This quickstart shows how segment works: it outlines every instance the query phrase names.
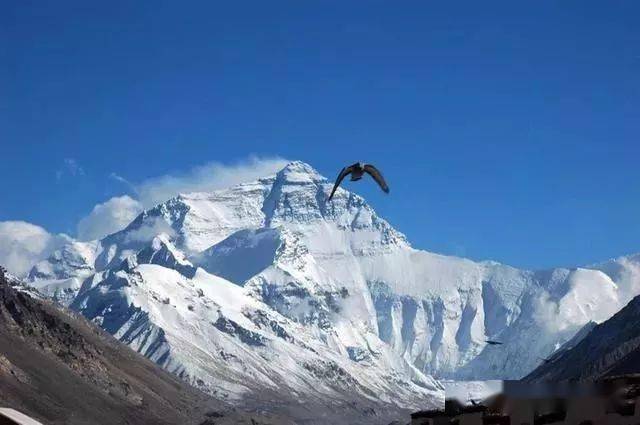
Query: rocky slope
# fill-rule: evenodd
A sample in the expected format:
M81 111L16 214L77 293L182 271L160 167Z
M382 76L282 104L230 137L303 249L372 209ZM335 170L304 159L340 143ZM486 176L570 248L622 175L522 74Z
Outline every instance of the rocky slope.
M100 330L83 319L69 314L45 301L41 301L14 289L0 268L0 404L23 412L47 424L95 424L104 423L169 424L210 424L214 416L217 423L287 423L283 418L245 414L192 388Z

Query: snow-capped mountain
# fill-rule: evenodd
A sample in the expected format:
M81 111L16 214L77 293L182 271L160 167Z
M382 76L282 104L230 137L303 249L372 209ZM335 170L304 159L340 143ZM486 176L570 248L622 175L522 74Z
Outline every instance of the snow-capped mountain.
M98 241L86 242L71 241L54 252L47 260L37 263L31 270L27 278L31 285L40 292L65 304L69 304L77 293L84 279L94 274L96 256L102 247Z
M229 397L246 397L255 387L286 389L301 398L320 396L329 401L348 395L359 400L364 409L384 403L423 407L442 398L442 390L430 376L452 379L511 379L521 377L568 340L587 322L607 320L632 293L640 293L640 258L628 256L589 268L529 272L492 262L479 263L459 258L439 255L412 248L406 238L378 215L361 197L340 188L330 203L326 200L332 184L303 162L292 162L275 175L224 190L180 195L140 214L126 229L88 244L72 243L35 267L30 276L31 284L78 310L139 351L193 383ZM488 346L485 340L500 340L504 345Z

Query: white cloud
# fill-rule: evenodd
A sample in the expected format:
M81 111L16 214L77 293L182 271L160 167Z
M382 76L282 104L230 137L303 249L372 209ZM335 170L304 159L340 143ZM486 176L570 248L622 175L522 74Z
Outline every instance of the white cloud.
M10 272L18 276L23 276L27 274L33 265L39 261L48 257L57 248L70 239L65 235L53 235L49 233L41 227L22 221L5 221L0 223L0 265L2 265Z
M181 193L208 191L225 188L272 174L285 166L290 161L280 158L264 158L252 157L246 160L230 165L214 162L210 162L204 165L195 167L184 173L166 175L148 179L135 186L135 191L145 208L153 206ZM120 181L127 181L121 177L113 174Z
M281 158L267 158L251 157L234 164L225 164L217 162L210 162L181 173L176 173L148 179L138 184L133 184L124 178L114 173L109 177L126 185L137 200L127 195L112 198L103 203L96 205L88 215L80 220L77 226L78 238L82 240L93 240L122 229L128 225L145 207L151 207L181 193L217 190L273 174L290 162ZM12 273L19 276L25 276L34 264L46 258L63 244L71 240L68 236L51 234L39 226L20 221L0 221L0 263ZM174 230L162 220L158 220L128 235L129 240L148 241L162 232L174 236ZM75 159L65 158L63 167L55 174L59 180L66 175L77 177L86 174Z
M210 162L200 166L196 166L185 172L165 175L148 179L136 184L115 173L110 173L109 178L123 184L129 189L131 196L125 195L112 198L103 203L96 205L90 213L79 221L77 228L77 237L81 240L94 240L123 229L145 208L152 207L181 193L186 193L198 191L209 191L224 188L273 174L285 166L290 161L280 158L267 158L251 157L234 164L225 164L217 162ZM138 235L131 236L142 240L149 240L158 233L173 231L165 228L146 228L140 230ZM83 172L74 160L64 160L69 173L76 167ZM154 235L149 234L157 229Z
M135 186L133 184L123 177L114 172L110 173L109 178L118 182L124 185L135 194L137 194L137 190Z
M541 326L545 328L550 332L555 333L565 329L568 325L559 321L561 313L559 307L559 302L551 299L551 297L547 291L544 290L535 296L533 306L534 306L533 319Z
M147 242L152 240L152 239L160 234L166 234L171 238L175 236L175 230L165 221L157 217L138 229L132 231L128 231L126 235L125 242Z
M81 176L85 174L83 169L74 158L66 158L64 161L67 168L69 172L72 176L77 176L77 175Z
M544 327L550 332L556 332L573 331L592 320L599 323L606 320L626 305L627 302L637 294L628 290L623 280L618 283L614 282L611 277L600 270L578 268L569 272L563 284L565 288L563 292L558 293L557 289L551 293L544 289L537 294L534 303L533 317L536 322ZM639 278L634 272L634 265L628 263L628 268L625 274L635 281Z
M77 226L77 232L79 240L91 240L98 239L122 229L128 225L143 209L141 203L125 194L124 196L114 197L103 203L96 205L91 212L91 213L80 220Z
M57 171L56 172L56 180L60 180L66 174L67 174L73 177L80 176L84 176L85 174L84 170L75 159L71 158L64 158L64 166Z

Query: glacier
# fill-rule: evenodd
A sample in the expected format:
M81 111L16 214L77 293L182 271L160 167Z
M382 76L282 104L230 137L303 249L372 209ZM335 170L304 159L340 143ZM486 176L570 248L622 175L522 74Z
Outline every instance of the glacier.
M201 389L227 399L241 401L269 393L275 401L283 392L300 403L317 403L366 415L427 407L442 403L444 392L439 380L519 379L537 366L540 360L564 345L587 323L605 321L640 290L640 256L623 257L583 268L528 271L489 261L479 262L414 249L405 236L376 214L363 198L340 187L331 202L326 201L333 184L307 164L296 160L274 175L219 191L182 194L145 211L122 230L95 242L71 242L32 268L26 284L86 316L131 347ZM502 346L486 345L488 339L502 341Z

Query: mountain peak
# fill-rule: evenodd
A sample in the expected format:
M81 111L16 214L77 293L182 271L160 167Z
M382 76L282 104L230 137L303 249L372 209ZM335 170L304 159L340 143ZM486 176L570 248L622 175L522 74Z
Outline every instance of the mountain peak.
M316 171L311 165L301 161L293 161L288 164L277 173L276 177L278 181L297 184L325 182L327 179Z

